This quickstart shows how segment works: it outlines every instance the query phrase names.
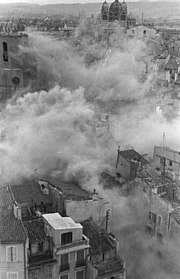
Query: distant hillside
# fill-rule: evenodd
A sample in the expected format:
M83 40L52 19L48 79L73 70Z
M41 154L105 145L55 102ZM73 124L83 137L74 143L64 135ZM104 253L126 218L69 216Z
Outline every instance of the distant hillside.
M30 16L36 16L57 15L69 15L67 14L75 15L79 15L83 11L87 16L92 14L96 15L100 13L101 7L101 3L90 3L88 4L51 4L47 5L27 4L0 4L0 17L4 17L11 16L9 17ZM161 16L164 17L172 15L180 16L180 1L170 2L165 2L165 3L157 1L155 2L151 2L144 0L144 2L141 1L137 2L127 2L128 7L128 11L133 13L137 16L141 16L143 12L145 17L152 17L156 18Z

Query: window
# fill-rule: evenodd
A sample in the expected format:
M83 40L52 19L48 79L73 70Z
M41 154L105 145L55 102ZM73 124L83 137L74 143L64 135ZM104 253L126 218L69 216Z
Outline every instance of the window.
M41 243L38 243L38 248L39 252L43 252L43 242L39 242Z
M17 262L18 260L18 247L14 246L10 246L6 248L6 258L7 262Z
M160 215L158 215L158 222L157 222L160 227L162 223L162 216Z
M61 235L61 245L66 245L64 244L72 243L72 232L67 232L69 233L65 233Z
M157 233L157 240L161 243L163 243L163 235L161 233Z
M146 30L145 31L144 29L143 34L146 35Z
M64 271L69 270L68 254L68 253L65 254L62 254L61 257L61 262L60 271Z
M76 272L76 279L84 279L84 271L83 270L81 271Z
M68 279L68 274L60 276L60 279Z
M153 223L156 223L156 219L157 217L155 213L151 211L149 213L149 219L153 221Z
M135 30L132 30L133 35L135 32Z
M18 272L8 272L7 275L7 279L18 279Z
M8 47L6 42L4 42L2 43L3 47L3 60L4 62L8 62Z
M160 157L160 163L164 165L165 165L166 161L167 160L163 157Z
M172 166L172 161L170 159L169 164L169 166Z
M84 266L85 264L84 254L84 250L81 250L77 251L77 258L76 267Z

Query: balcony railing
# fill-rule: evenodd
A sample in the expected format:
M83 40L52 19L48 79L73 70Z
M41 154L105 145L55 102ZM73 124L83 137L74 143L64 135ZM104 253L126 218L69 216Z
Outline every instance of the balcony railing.
M89 245L89 240L86 238L83 239L75 242L73 242L68 244L62 245L61 246L56 248L56 252L60 251L65 250L68 248L68 249L74 247L85 245Z
M77 261L76 264L76 268L85 266L86 265L86 261L84 260L80 260L82 261Z
M69 270L69 264L63 264L65 265L61 265L60 268L60 272L66 271Z

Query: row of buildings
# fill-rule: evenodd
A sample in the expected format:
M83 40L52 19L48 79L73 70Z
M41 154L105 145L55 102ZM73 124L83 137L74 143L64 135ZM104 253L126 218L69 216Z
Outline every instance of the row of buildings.
M146 155L141 155L132 149L128 150L122 150L118 149L116 168L116 178L120 183L128 192L128 194L136 195L137 191L142 193L147 205L145 212L147 212L146 223L143 224L148 234L157 239L156 253L157 252L163 257L167 256L166 253L169 253L175 247L179 250L180 240L180 152L164 146L155 146L153 158L151 162L146 159Z
M10 185L0 188L0 273L1 279L42 279L46 278L75 279L88 279L107 278L126 279L126 269L125 262L119 255L119 243L115 236L107 231L107 218L110 218L110 205L96 194L96 190L91 194L82 189L77 185L58 180L54 183L33 177L31 180L24 180L21 184L15 185Z

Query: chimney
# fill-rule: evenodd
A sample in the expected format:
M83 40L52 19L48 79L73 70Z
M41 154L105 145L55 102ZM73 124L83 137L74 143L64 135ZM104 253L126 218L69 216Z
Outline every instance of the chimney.
M21 207L16 204L14 204L14 214L15 218L19 219L20 220L22 216L21 215Z

